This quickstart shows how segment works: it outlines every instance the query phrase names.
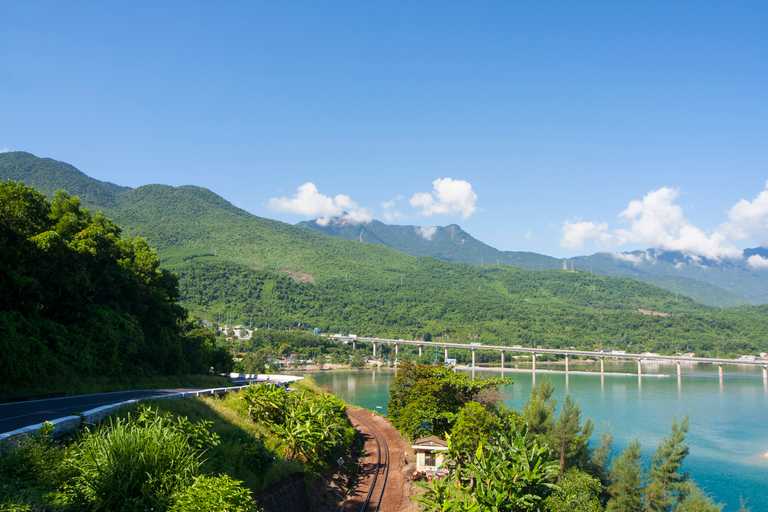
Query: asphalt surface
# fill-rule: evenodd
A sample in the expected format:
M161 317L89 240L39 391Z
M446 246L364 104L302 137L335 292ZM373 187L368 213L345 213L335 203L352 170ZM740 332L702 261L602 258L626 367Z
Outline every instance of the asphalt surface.
M152 389L104 393L30 401L0 404L0 433L4 433L25 427L83 412L102 406L139 398L200 390L209 388L184 388L182 389Z

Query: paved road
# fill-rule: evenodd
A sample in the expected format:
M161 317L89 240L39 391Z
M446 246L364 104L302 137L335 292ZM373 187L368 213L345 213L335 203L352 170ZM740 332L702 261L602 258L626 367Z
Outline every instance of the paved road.
M194 391L208 388L186 388L182 389L155 389L104 393L30 401L0 404L0 433L9 432L24 427L87 411L102 406L134 399L190 391Z
M83 412L102 406L123 402L129 400L154 396L204 390L212 388L179 388L177 389L152 389L102 393L31 401L0 404L0 433L4 433L25 427ZM233 386L241 386L246 385L250 382L265 382L269 381L283 383L301 379L301 377L280 375L255 375L231 374L231 381Z

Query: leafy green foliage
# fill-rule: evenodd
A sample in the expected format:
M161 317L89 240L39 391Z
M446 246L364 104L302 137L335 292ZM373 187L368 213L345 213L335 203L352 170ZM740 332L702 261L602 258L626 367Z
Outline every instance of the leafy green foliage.
M628 447L613 461L609 476L610 484L608 488L610 495L606 511L611 512L640 512L644 507L642 496L643 479L641 462L642 452L640 442L634 438Z
M122 239L119 226L100 214L93 215L81 207L79 199L59 190L51 203L33 189L9 180L0 184L0 355L0 377L8 386L21 385L39 375L48 374L53 376L87 374L119 376L127 372L143 374L175 374L189 372L207 372L211 366L226 367L226 359L208 340L181 336L181 324L187 313L178 304L178 281L169 271L159 269L159 261L144 239Z
M466 374L455 372L451 369L439 364L432 365L416 364L410 361L401 361L395 378L390 386L390 399L388 403L388 414L391 424L405 436L413 440L423 436L434 435L443 437L450 432L464 406L480 397L484 391L506 384L512 384L510 379L471 380Z
M248 490L238 482L225 475L211 477L203 475L196 478L191 486L186 487L176 495L173 505L169 508L169 512L206 512L215 511L238 512L256 512L255 504Z
M139 422L119 419L111 421L109 427L87 434L75 448L71 464L74 474L71 486L72 501L83 510L139 510L164 509L172 502L174 494L192 483L200 467L200 454L190 447L188 436L173 428L166 419L157 416Z
M600 497L602 493L602 486L600 480L576 468L570 468L560 478L558 489L554 491L547 501L547 509L552 512L601 512L603 508L600 501Z
M452 470L444 483L434 483L425 486L425 495L414 498L426 505L426 510L467 510L466 505L477 506L477 510L498 512L507 511L534 511L545 510L547 498L557 487L554 483L557 473L557 462L551 460L549 450L540 446L532 437L526 437L527 429L523 429L509 437L501 433L488 444L481 443L473 457L464 463L463 467ZM454 499L457 494L460 499L451 504L446 499ZM455 490L446 491L451 485Z
M311 466L321 465L333 460L349 446L354 435L354 431L346 415L344 403L333 395L322 392L315 394L304 391L300 393L292 393L280 387L267 385L251 385L240 393L241 398L247 405L249 414L253 419L265 425L275 435L282 440L286 460L299 460Z

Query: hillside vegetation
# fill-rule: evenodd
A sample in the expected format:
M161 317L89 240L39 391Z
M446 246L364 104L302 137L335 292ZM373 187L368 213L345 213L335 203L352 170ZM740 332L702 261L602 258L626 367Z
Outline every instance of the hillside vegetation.
M235 512L257 512L262 510L264 490L292 474L303 477L308 496L303 500L304 506L328 498L331 492L311 494L324 488L326 477L334 476L337 484L347 486L354 481L354 463L340 467L335 461L340 457L350 461L355 440L355 432L346 414L344 402L320 390L311 380L295 383L295 392L272 386L253 386L225 396L151 401L121 410L98 426L89 426L67 439L54 442L44 430L30 438L17 438L0 446L0 511L61 511L105 510L112 511L160 510L175 512L205 512L217 510ZM298 494L286 495L284 485L273 501L290 506L286 501L302 497L305 485L299 484ZM340 501L344 499L344 489L332 496Z
M116 377L127 375L173 375L185 373L208 374L212 365L223 371L231 367L231 360L225 351L216 348L211 337L192 332L185 336L184 329L187 313L178 303L178 280L171 272L160 268L157 258L144 239L122 239L120 227L101 214L92 215L80 206L80 201L60 190L51 202L32 188L9 180L0 184L0 374L4 394L18 386L25 386L43 376L50 382L72 381L95 376Z
M768 323L765 306L721 310L697 303L688 298L635 280L559 270L533 271L505 265L472 266L404 254L383 245L335 238L303 228L253 216L203 188L154 185L128 189L91 180L72 167L22 153L0 154L0 172L7 174L10 170L48 194L62 187L81 197L84 204L115 218L129 236L143 235L157 251L163 268L178 274L180 303L199 316L215 320L217 313L227 313L235 322L255 326L317 328L325 332L344 332L400 338L448 336L454 340L483 339L494 343L589 348L622 343L638 349L677 351L686 347L699 352L742 353L766 350ZM662 312L670 316L643 315L637 309Z
M680 253L659 253L648 251L651 259L632 262L622 260L609 253L602 253L563 260L535 253L516 251L500 251L477 240L456 225L424 227L403 225L388 225L375 220L363 225L353 225L338 219L333 219L323 226L316 221L300 222L299 226L336 237L388 246L410 255L434 257L446 261L480 266L489 265L507 265L534 270L547 270L562 269L564 264L576 270L604 275L627 277L646 282L673 292L686 295L701 303L718 307L727 307L768 302L768 271L757 271L748 267L744 261L703 261L694 265ZM745 250L745 257L755 254L767 255L768 249ZM632 256L646 256L645 252L639 251Z

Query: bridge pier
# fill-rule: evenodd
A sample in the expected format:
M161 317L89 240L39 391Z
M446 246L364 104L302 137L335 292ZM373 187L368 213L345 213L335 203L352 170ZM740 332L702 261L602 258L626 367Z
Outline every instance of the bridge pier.
M423 345L419 345L419 357L422 357L423 351Z
M639 377L642 376L642 367L641 365L642 363L640 359L637 360L638 370L638 375Z
M605 357L601 355L600 360L600 373L603 374L604 374Z
M444 347L444 362L447 362L449 353L447 347Z
M502 350L501 353L501 368L504 369L505 359L505 351Z
M723 375L723 365L722 363L718 363L718 367L719 379L722 385Z
M376 343L374 342L372 342L373 350L373 357L375 360L376 356Z
M763 365L762 368L763 379L764 381L768 381L768 367L767 365Z
M532 352L532 369L534 373L536 370L536 353L534 352Z
M353 350L356 350L356 341L353 341Z
M473 370L474 370L476 363L476 350L474 349L472 349L472 364Z
M677 371L678 381L681 377L681 364L678 360L676 363L677 369Z
M565 356L565 367L566 375L569 371L569 356L567 353Z
M399 351L399 344L395 343L395 355L398 355Z

